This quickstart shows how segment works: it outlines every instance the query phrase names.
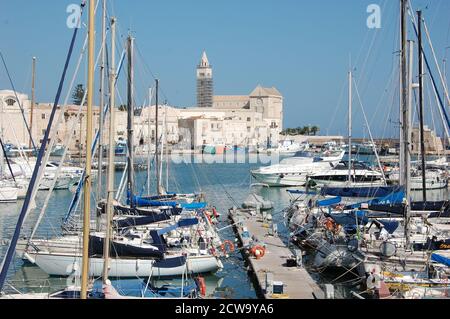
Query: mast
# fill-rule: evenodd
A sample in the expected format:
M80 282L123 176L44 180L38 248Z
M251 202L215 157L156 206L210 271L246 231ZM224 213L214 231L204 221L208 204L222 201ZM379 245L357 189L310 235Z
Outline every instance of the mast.
M89 243L90 221L90 207L91 185L91 163L92 151L90 146L92 143L92 137L93 121L92 110L94 91L94 56L95 34L95 13L94 9L95 5L94 0L89 0L89 11L88 56L88 64L87 107L87 113L86 120L87 124L86 139L86 174L84 186L83 225L83 246L82 265L81 288L81 299L86 299L87 295L89 259Z
M158 112L159 105L158 107L159 89L159 81L157 78L155 81L156 88L155 97L155 154L156 176L157 180L156 182L157 194L159 197L160 193L160 173L159 160L160 162L159 155L159 132L158 128L159 126L158 119L159 121Z
M422 187L423 201L427 201L426 190L426 171L425 152L424 129L424 113L423 115L424 107L423 95L424 75L423 57L422 46L422 11L417 11L418 21L418 58L419 82L419 109L420 131L420 141L421 153L422 175Z
M150 158L151 150L151 114L150 109L151 111L152 95L152 88L149 88L149 98L148 119L148 129L147 127L148 133L148 149L147 170L147 194L151 195L150 194L151 174L150 175L151 169L151 156Z
M98 165L97 188L97 201L99 201L102 196L102 188L103 184L102 180L103 162L103 119L104 115L103 114L105 90L105 71L106 49L105 51L106 43L106 0L102 0L102 45L101 49L102 53L101 55L100 72L100 87L99 94L100 92L99 115L99 124L98 128L99 132L98 149ZM97 223L97 227L99 227L99 223Z
M348 159L348 184L351 185L352 183L351 165L352 151L352 73L351 68L348 74L348 79L349 83L348 92L348 140L349 147L348 145L349 152Z
M31 134L32 134L33 118L34 109L35 105L35 83L36 63L36 57L33 57L32 60L32 81L31 100L30 120L30 130ZM30 134L29 144L29 148L31 148L33 146L32 135L31 135Z
M166 152L166 184L165 191L166 193L169 189L169 157L168 130L168 118L167 120L168 106L166 102L165 105L165 134Z
M404 229L406 242L407 247L409 244L409 217L410 207L409 203L410 199L410 187L409 183L410 163L409 142L410 138L409 119L409 106L408 93L411 87L411 83L409 81L407 67L407 4L408 0L400 0L400 13L401 39L400 74L401 72L400 81L400 99L401 135L401 149L400 168L401 184L403 184L405 189L405 195L406 199L404 215L405 219L405 225Z
M103 271L103 283L105 283L108 278L110 250L110 240L112 231L111 222L113 214L114 181L114 173L115 169L114 164L115 148L114 150L115 140L115 77L116 79L115 70L115 39L116 33L115 26L116 20L113 16L111 20L111 60L109 80L110 84L110 91L109 112L110 116L109 123L109 136L108 161L107 184L106 220L106 228L103 254L104 258Z
M163 171L163 158L165 150L165 133L166 135L165 128L165 117L166 107L166 103L164 103L163 107L164 113L162 129L163 129L161 133L161 141L160 160L159 175L160 173L159 179L160 183L158 187L159 187L159 195L161 195L165 194L165 192L163 186L163 175L162 177Z
M130 207L133 208L135 207L134 196L134 159L133 136L133 129L134 107L133 99L134 95L134 72L133 65L134 43L134 39L130 35L127 42L128 46L127 48L128 54L128 70L127 93L127 128L128 158L128 192L130 200Z

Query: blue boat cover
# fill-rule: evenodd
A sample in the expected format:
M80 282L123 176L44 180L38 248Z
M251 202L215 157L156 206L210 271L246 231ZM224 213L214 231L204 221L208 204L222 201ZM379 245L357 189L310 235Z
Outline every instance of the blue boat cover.
M447 266L450 267L450 258L448 257L443 256L436 253L433 253L431 256L431 260Z
M174 201L164 201L154 200L147 198L138 196L134 196L135 202L135 203L138 207L141 206L147 206L147 207L151 206L155 207L160 206L166 206L175 207L179 205L183 208L188 209L202 209L206 207L208 205L204 202L182 203L181 203Z
M342 198L338 196L339 197L336 197L319 201L317 201L317 206L321 207L334 205L339 204L342 200Z
M404 191L404 186L395 185L393 186L388 186L366 187L323 187L321 190L321 195L325 196L327 195L331 196L354 197L384 197L396 192Z
M405 196L405 195L404 191L398 191L400 192L396 192L384 197L378 198L373 199L368 201L358 203L351 205L346 206L345 209L351 209L358 208L362 205L360 204L377 205L386 205L393 204L402 203Z
M351 211L353 212L345 213L336 213L330 214L330 217L338 224L344 226L355 226L356 224L356 217L359 225L368 223L368 219L366 216L366 212L364 211Z
M379 222L384 225L385 230L389 232L391 234L393 234L398 227L399 226L399 222L397 221L388 221L380 220Z

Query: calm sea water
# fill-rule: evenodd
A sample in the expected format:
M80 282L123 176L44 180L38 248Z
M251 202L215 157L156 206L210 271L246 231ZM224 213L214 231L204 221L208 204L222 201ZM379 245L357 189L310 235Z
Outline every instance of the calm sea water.
M279 232L286 242L289 235L284 224L282 211L289 203L290 197L285 188L266 188L256 187L250 188L251 182L250 170L260 166L260 164L237 163L219 163L175 164L171 163L169 171L169 190L173 192L204 192L208 203L217 207L222 216L218 228L228 227L227 211L232 206L240 206L251 191L255 192L274 202L273 218L278 224ZM207 291L209 295L222 298L256 298L256 294L252 283L247 274L245 262L239 251L235 251L229 258L224 260L224 269L214 274L210 274L205 277L207 285ZM26 264L16 257L9 270L8 280L13 285L21 290L38 292L45 291L53 291L65 286L66 278L49 277L37 267ZM40 225L36 236L45 237L51 237L59 234L62 219L66 212L73 195L69 190L61 190L53 192L47 211ZM4 242L0 247L0 258L3 259L7 247L4 241L11 239L23 201L12 204L0 204L0 239ZM36 203L37 208L28 217L22 229L22 235L28 235L36 222L41 207L48 192L39 192ZM146 180L146 171L136 171L136 178L137 189L139 194ZM449 199L447 190L429 192L429 200ZM220 231L221 238L234 240L235 236L232 227ZM158 281L157 284L170 283L177 283L177 280ZM122 173L116 171L116 185L120 180ZM163 173L163 180L165 185L167 179ZM420 200L420 193L413 196ZM319 280L325 279L315 276Z

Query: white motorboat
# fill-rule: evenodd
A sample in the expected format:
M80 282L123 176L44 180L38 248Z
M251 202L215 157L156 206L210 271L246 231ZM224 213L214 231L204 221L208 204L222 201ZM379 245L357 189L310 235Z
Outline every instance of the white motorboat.
M371 187L384 186L385 184L382 174L369 168L369 167L359 162L353 162L350 175L348 171L348 163L342 162L334 167L322 172L310 175L309 178L319 186L338 187L349 185L361 187ZM349 180L349 175L351 176L351 180Z
M309 146L307 143L301 144L298 143L293 140L282 140L284 141L280 141L277 147L277 148L268 149L268 151L280 154L288 155L290 154L292 155L296 153L296 152L308 150Z
M341 152L341 154L337 156L325 157L299 157L282 160L279 164L272 165L267 167L262 167L256 170L251 171L252 176L259 182L272 186L302 186L306 184L309 176L318 173L324 172L329 170L338 164L345 152Z

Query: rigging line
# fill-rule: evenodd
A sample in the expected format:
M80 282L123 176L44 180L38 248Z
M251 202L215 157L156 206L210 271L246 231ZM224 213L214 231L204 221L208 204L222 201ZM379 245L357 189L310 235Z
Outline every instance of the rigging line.
M375 144L373 140L372 134L371 132L369 123L367 122L367 118L365 112L356 82L354 78L353 80L354 84L355 84L355 88L359 102L365 122L367 126L368 133L370 137L372 143L374 147L374 152L376 156L377 162L379 166L385 185L387 185L387 182L385 174L379 158L377 148L376 150Z
M441 96L438 91L436 82L426 55L422 46L421 51L424 57L424 60L428 71L436 94L439 101L439 105L444 115L447 122L447 125L450 129L450 120L444 106ZM444 85L444 90L445 96L450 103L450 99L448 95L448 92L445 86L445 81L442 81L442 75L440 71L439 65L437 63L435 54L433 54L441 80ZM414 14L411 13L412 8L410 4L410 8L409 14L413 24L416 36L418 36L418 33ZM434 52L428 30L425 21L423 21L424 28L433 53Z
M75 28L73 34L62 74L52 110L47 127L38 155L35 167L33 173L19 217L11 242L8 248L7 253L3 261L0 274L0 291L2 291L6 280L7 273L13 257L23 223L28 212L32 194L36 192L36 180L39 170L44 168L40 167L48 141L52 124L55 116L57 107L63 87L64 82L71 58L78 32L78 28ZM80 20L82 15L85 4L83 0L81 7Z
M81 188L83 187L85 175L85 171L83 171L82 177L81 175L77 188L77 189L73 197L67 213L65 217L64 216L64 221L68 221L67 220L74 210L76 210L79 204ZM123 53L120 60L116 70L116 74L117 74L115 81L117 82L119 76L122 69L123 63L125 56L125 52L123 52ZM91 146L92 151L93 155L96 151L97 144L99 135L98 132L97 132ZM104 114L104 119L106 118L106 114L109 108L109 104L107 102L103 110Z
M450 99L447 87L439 66L431 39L425 19L423 17L423 24L425 32L434 60L441 82L444 88L444 96L450 105ZM410 4L409 8L408 13L412 22L416 36L418 38L418 32L417 27L416 18L413 12L411 3L412 2L408 1ZM437 85L433 75L426 54L422 45L421 51L424 56L424 59L428 70L433 81L433 84L437 91ZM440 104L443 105L442 100L440 94L439 96Z
M19 99L13 82L8 68L2 52L0 50L0 56L2 61L8 78L16 99L19 107L21 111L21 114L23 119L28 133L33 146L34 151L37 151L36 145L35 145L30 128L26 119L24 110L22 105Z

